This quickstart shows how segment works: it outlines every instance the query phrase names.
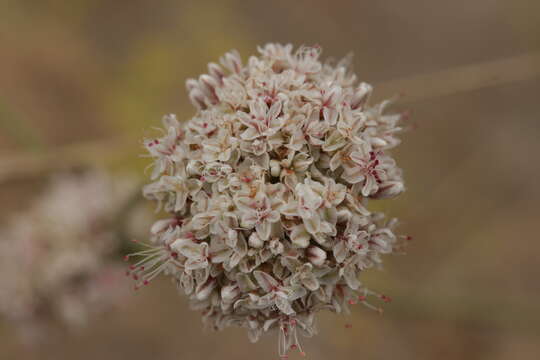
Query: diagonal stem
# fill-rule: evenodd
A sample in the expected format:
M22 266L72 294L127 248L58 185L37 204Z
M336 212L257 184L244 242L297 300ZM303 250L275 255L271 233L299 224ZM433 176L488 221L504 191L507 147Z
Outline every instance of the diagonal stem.
M377 93L386 96L405 92L398 102L403 103L410 103L423 101L439 97L462 93L495 86L533 79L540 76L540 51L537 51L509 58L458 67L428 74L423 74L384 82L377 85ZM88 164L101 164L109 162L111 153L118 156L127 153L124 146L134 141L124 138L112 138L112 139L65 146L40 154L14 154L0 155L0 183L26 176Z

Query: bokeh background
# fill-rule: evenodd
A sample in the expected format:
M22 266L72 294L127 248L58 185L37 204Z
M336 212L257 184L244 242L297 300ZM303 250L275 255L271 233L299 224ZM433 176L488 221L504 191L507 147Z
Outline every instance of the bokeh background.
M142 182L148 160L140 157L142 140L167 112L186 120L195 113L187 98L183 81L206 71L206 64L233 47L239 50L245 58L256 51L256 45L271 41L323 46L323 56L341 57L353 51L355 70L361 79L377 85L422 74L434 74L430 79L436 83L438 71L534 53L540 49L540 2L534 0L404 1L208 1L83 0L65 1L1 0L0 13L0 222L15 211L26 209L55 171L99 165L113 172L139 173ZM473 86L445 96L430 96L430 84L415 81L413 89L403 88L404 101L395 110L411 109L413 126L395 153L405 173L408 190L402 197L385 204L390 214L403 219L402 231L414 236L406 256L387 257L385 271L370 273L364 281L371 287L394 298L382 316L358 306L349 318L324 313L319 320L319 336L304 341L309 359L491 359L540 359L540 240L538 233L540 126L540 80L532 75L515 81L488 87ZM230 329L217 334L203 330L197 313L193 313L168 281L161 281L131 296L115 311L94 320L88 329L68 333L37 348L23 347L8 323L0 323L0 359L209 359L277 359L276 337L270 336L252 346L242 329ZM405 102L407 93L422 94L421 100ZM394 94L375 92L380 99ZM343 326L350 321L352 330Z

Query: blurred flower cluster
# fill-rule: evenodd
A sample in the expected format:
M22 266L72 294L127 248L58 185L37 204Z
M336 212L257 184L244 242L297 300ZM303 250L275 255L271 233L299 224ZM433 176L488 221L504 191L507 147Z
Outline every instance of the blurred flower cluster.
M396 220L386 220L383 214L369 212L367 201L395 197L404 190L401 171L388 151L400 143L396 136L401 130L402 114L384 114L390 100L371 106L368 102L372 89L371 85L358 81L350 69L348 58L336 63L319 61L320 49L316 47L303 47L294 52L291 45L269 44L259 49L260 57L251 56L245 65L236 50L225 54L219 64L208 64L209 73L187 81L189 97L199 111L190 121L181 124L172 114L163 119L165 129L162 137L146 140L145 145L154 162L153 182L144 187L144 195L172 216L158 221L151 229L152 237L146 249L133 255L143 258L130 268L138 287L162 273L170 274L189 297L194 308L202 311L204 320L216 330L233 324L247 328L251 340L256 341L261 334L271 329L279 329L279 352L284 358L289 349L300 348L297 332L310 337L315 331L313 321L315 312L326 309L339 313L348 311L348 306L359 302L374 309L370 296L388 302L388 297L369 291L358 279L362 271L381 264L381 255L395 252L403 246L405 237L395 235Z
M78 327L85 324L90 315L103 311L119 302L126 291L121 281L124 271L115 252L119 250L120 243L113 226L116 218L136 185L129 179L115 180L101 172L94 171L83 174L65 174L53 178L52 183L28 211L14 215L0 232L0 314L14 323L25 339L30 342L45 340L47 336L64 327Z

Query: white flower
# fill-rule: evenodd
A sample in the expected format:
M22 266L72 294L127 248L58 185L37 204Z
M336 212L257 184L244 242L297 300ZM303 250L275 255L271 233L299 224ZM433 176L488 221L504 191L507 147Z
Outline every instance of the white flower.
M282 103L279 101L275 102L269 107L261 98L250 102L249 106L250 110L249 113L241 112L241 111L237 114L240 121L247 126L246 130L239 135L244 140L253 140L263 136L268 137L276 133L283 124L284 120L280 115L282 107Z
M201 182L196 179L187 179L184 171L181 171L173 176L164 175L156 182L146 185L143 192L145 196L158 200L161 204L161 201L167 201L166 210L177 212L184 209L188 195L194 196L201 189Z
M255 228L258 235L262 240L268 240L270 236L272 224L278 222L280 219L280 215L273 205L271 200L264 194L259 192L254 198L238 196L235 202L241 214L241 226L250 229Z
M171 248L177 251L187 258L184 264L185 270L195 270L205 268L208 266L209 251L208 250L208 244L203 242L199 244L194 242L192 239L179 239L172 243Z
M378 158L378 154L372 151L366 154L358 151L355 151L350 154L351 164L350 166L346 166L342 178L352 184L362 183L361 194L366 197L375 194L378 190L381 183L386 179L386 175L384 167L381 164Z

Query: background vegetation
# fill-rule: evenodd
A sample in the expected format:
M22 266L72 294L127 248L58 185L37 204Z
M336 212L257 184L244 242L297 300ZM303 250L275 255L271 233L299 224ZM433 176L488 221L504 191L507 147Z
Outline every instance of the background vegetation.
M387 257L385 272L369 274L365 280L373 288L394 298L382 317L359 306L349 319L328 314L321 316L319 336L305 343L309 359L537 359L540 354L539 261L540 244L538 236L540 95L539 68L540 2L523 0L421 1L279 1L115 1L93 0L61 1L1 0L0 11L0 219L28 205L54 171L91 165L105 166L112 171L141 173L148 161L138 156L143 153L141 141L166 112L187 120L194 112L183 87L186 79L204 72L209 61L214 61L224 52L235 47L246 57L256 51L256 45L270 41L322 45L325 56L342 57L352 50L358 77L374 84L378 98L391 96L395 90L406 94L395 110L411 109L414 130L406 133L397 157L405 171L408 193L386 204L391 214L404 220L403 232L414 235L407 257ZM243 331L232 329L221 333L203 332L199 318L166 280L133 295L119 310L95 321L90 328L44 345L37 352L22 347L7 324L0 325L1 358L10 359L236 359L274 359L276 339L268 336L260 344L250 345ZM494 63L501 59L512 59L525 53L525 61ZM353 329L344 329L345 322L352 322Z

